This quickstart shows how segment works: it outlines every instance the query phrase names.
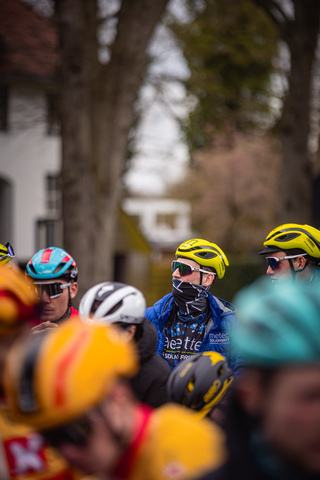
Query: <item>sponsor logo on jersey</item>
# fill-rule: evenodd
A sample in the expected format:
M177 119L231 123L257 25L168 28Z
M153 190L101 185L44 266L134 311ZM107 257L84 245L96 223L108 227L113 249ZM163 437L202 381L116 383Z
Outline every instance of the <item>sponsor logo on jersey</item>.
M210 333L209 336L209 343L212 344L230 344L229 333L225 332L221 332L219 333Z
M23 475L36 473L45 471L47 466L46 463L46 459L44 449L44 439L39 434L35 433L25 437L15 438L3 441L8 461L11 477L23 476Z

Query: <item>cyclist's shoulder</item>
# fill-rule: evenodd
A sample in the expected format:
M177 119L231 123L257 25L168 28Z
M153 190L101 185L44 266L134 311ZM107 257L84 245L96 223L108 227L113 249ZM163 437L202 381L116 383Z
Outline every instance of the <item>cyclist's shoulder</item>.
M171 301L173 297L172 293L168 293L163 297L156 302L155 302L153 306L147 308L146 311L146 319L150 319L151 316L156 315L158 316L163 313L168 309L166 308L170 308Z

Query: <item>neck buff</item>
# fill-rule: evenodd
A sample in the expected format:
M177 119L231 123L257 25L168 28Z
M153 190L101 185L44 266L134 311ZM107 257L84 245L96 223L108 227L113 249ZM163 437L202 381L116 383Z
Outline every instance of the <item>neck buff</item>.
M172 292L175 302L178 306L180 308L189 315L196 316L204 313L206 309L209 286L204 286L181 281L177 279L173 279L173 287Z

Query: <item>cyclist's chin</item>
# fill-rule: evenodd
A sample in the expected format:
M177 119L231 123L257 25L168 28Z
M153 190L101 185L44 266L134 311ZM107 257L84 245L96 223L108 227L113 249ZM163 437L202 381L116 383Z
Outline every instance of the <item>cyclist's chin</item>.
M45 309L42 313L41 316L41 321L44 322L50 321L51 322L56 322L57 318L57 314L54 311Z

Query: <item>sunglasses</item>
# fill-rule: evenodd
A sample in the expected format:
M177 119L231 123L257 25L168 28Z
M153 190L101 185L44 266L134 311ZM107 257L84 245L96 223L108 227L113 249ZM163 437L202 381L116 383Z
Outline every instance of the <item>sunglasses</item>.
M49 283L45 284L41 283L34 283L34 285L35 293L36 297L41 299L44 291L46 292L51 299L55 298L61 295L62 295L64 289L69 287L72 283L62 284L58 282L54 282L56 283Z
M273 257L266 257L266 261L267 261L269 267L273 270L277 269L279 267L280 261L284 260L285 259L289 259L296 258L300 256L305 256L308 254L304 253L306 254L301 254L289 256L279 257L281 258Z
M171 268L172 274L174 273L177 268L179 271L180 276L182 276L191 275L193 271L197 271L202 272L207 274L210 273L214 273L205 270L192 267L190 265L177 261L172 261L171 264Z
M40 433L44 438L47 444L52 446L56 448L64 444L70 444L75 445L79 447L83 447L87 445L88 440L92 433L92 424L87 416L83 416L83 417L59 427L41 431Z

